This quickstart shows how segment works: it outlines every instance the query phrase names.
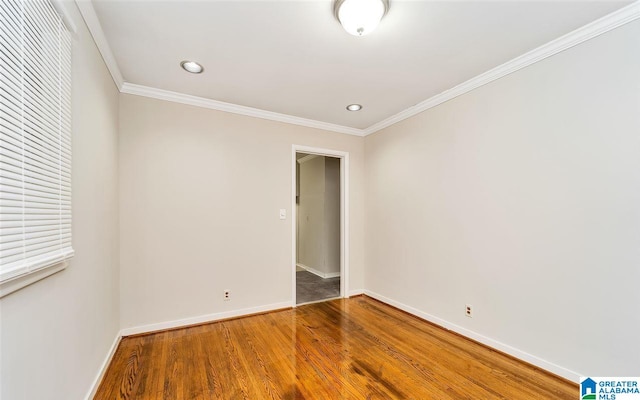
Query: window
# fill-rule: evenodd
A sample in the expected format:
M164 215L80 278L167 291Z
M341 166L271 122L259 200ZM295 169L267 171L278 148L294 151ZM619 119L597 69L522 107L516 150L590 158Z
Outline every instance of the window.
M0 0L0 297L62 269L73 254L71 239L71 37L62 19L48 0Z

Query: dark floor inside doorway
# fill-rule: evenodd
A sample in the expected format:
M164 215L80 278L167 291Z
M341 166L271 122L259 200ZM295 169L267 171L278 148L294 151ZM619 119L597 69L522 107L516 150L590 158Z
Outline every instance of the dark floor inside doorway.
M340 295L340 277L330 278L326 278L326 279L306 271L296 271L296 303L299 304L339 297Z

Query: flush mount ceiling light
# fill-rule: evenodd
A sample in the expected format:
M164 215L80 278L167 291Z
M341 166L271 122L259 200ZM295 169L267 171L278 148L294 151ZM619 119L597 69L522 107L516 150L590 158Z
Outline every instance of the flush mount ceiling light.
M375 29L389 8L389 0L336 0L334 4L334 14L345 30L349 33L356 36L363 36L369 33Z
M362 109L362 105L358 104L351 104L347 106L346 109L350 111L360 111Z
M191 61L182 61L180 64L182 68L188 72L196 74L203 72L204 68L199 64L197 62Z

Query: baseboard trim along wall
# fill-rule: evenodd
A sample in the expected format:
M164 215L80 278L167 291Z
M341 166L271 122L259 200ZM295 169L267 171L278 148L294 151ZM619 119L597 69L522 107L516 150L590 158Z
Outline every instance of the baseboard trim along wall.
M96 393L108 368L118 346L123 337L140 334L151 333L171 329L186 327L193 325L218 321L231 318L248 316L261 313L274 311L291 308L291 301L279 303L223 312L176 320L123 329L118 333L95 378L85 399L86 400L92 400Z
M482 344L528 363L573 382L578 383L581 375L577 373L505 344L439 318L415 308L396 301L374 292L365 289L364 294L370 297L401 310L425 320L466 337Z
M336 277L340 277L340 272L326 273L324 273L318 270L300 263L295 264L301 268L307 271L324 279L332 278Z
M118 332L97 374L93 381L89 391L86 396L84 400L91 400L93 399L106 372L117 349L122 337L122 333Z
M170 329L185 327L198 324L213 322L220 320L260 313L291 308L291 301L278 303L248 308L209 314L182 319L157 323L135 327L126 328L121 331L122 337L165 330Z
M579 382L580 374L557 365L510 346L454 324L442 319L369 290L358 289L349 291L348 296L353 297L361 295L365 295L406 312L492 348L573 382ZM291 301L211 314L123 329L119 332L103 362L99 371L94 380L85 400L91 400L94 396L122 338L127 336L150 333L217 321L231 318L248 316L256 314L291 308Z

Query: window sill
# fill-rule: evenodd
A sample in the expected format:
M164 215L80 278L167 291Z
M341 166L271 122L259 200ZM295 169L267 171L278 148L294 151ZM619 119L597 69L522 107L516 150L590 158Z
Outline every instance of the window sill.
M33 272L23 275L17 277L4 282L0 283L0 298L1 298L21 289L36 282L54 274L64 269L68 266L68 260L64 260Z

